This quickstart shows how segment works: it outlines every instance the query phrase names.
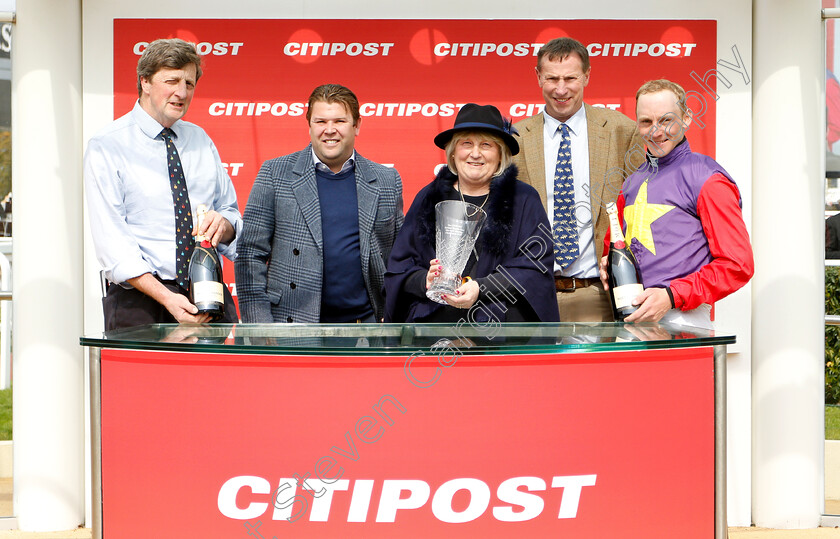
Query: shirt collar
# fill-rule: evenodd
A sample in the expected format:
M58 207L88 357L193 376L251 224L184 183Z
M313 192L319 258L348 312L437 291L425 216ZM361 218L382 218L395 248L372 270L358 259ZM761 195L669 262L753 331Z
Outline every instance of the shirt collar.
M649 151L646 151L646 157L649 163L654 167L656 167L667 164L683 155L691 152L690 146L686 137L684 135L683 138L667 155L658 158L651 155Z
M331 169L318 158L313 148L312 151L311 149L314 164L316 169L324 172L328 172L334 174ZM356 157L355 149L350 157L342 166L340 170L337 174L341 174L349 169L354 166L355 161Z
M138 100L135 105L132 111L132 115L140 129L145 135L153 139L157 139L164 127L160 123L151 116L143 109ZM178 139L181 122L181 120L177 120L170 128L175 135Z
M573 135L581 135L585 132L586 126L586 120L585 107L582 105L565 123ZM553 137L560 126L561 122L543 110L544 121L546 128L546 133L550 133Z

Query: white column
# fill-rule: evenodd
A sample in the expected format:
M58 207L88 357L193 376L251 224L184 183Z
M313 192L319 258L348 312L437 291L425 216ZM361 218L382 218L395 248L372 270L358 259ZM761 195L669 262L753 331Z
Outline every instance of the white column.
M824 376L823 342L824 238L823 207L824 174L822 165L825 143L823 81L824 67L820 1L754 0L754 6L753 226L756 272L753 281L753 521L759 527L792 529L818 527L823 504Z
M12 95L13 126L14 268L13 290L14 308L13 410L14 416L14 508L21 531L52 531L73 529L84 521L84 449L83 350L78 341L82 331L82 246L81 37L81 0L26 0L17 2L17 21L14 31Z

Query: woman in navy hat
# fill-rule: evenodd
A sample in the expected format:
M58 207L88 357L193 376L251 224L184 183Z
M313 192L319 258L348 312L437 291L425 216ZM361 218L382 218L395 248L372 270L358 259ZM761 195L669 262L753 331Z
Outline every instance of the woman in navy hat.
M462 107L456 117L454 127L435 136L434 143L445 151L448 166L442 167L436 178L419 192L406 215L404 224L396 239L388 261L385 279L386 299L385 322L457 322L461 320L482 324L501 322L554 321L559 320L553 275L553 244L548 220L536 190L517 179L517 169L511 158L519 152L519 146L513 135L515 131L494 106L469 103ZM463 284L451 295L444 296L447 306L428 300L425 292L442 267L435 257L435 204L447 200L461 200L482 208L487 214L474 250L463 272Z

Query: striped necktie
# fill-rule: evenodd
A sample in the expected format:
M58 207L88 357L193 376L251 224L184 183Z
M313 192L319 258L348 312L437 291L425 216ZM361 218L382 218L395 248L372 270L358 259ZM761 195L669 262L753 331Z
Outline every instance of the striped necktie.
M558 129L562 135L558 153L554 181L554 202L553 231L555 246L555 260L563 269L577 259L579 255L578 237L574 209L575 205L574 182L572 168L571 146L568 126L562 122Z
M185 177L178 152L172 140L173 132L170 128L164 128L160 134L166 145L167 159L174 210L176 230L176 281L182 288L189 289L189 277L188 268L193 246L192 232L193 222Z

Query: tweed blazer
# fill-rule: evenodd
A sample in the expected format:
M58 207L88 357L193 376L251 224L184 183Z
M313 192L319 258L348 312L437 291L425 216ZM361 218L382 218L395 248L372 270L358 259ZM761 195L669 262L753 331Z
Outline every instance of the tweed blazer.
M323 244L321 213L311 145L301 151L266 161L262 166L253 185L243 217L243 228L235 267L236 285L242 321L254 323L287 322L316 323L320 321L321 296L323 276ZM397 171L370 161L356 153L355 172L362 273L375 316L380 320L384 314L383 296L385 265L395 238L403 222L402 183Z
M609 225L605 207L607 202L615 202L619 194L624 180L644 162L645 150L644 142L637 130L635 123L622 113L605 108L593 107L584 103L587 122L590 176L589 180L590 202L593 214L596 267L602 252L605 235ZM545 161L544 154L544 116L540 113L513 124L519 133L517 139L520 145L520 153L513 158L520 171L519 179L533 186L538 192L546 209Z

